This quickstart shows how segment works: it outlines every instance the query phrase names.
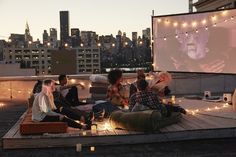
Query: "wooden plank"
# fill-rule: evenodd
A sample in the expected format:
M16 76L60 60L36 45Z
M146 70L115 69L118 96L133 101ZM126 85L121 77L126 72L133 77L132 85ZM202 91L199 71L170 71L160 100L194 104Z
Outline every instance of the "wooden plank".
M221 128L232 127L236 127L236 119L233 119L221 117L208 115L201 114L198 116L204 118L208 121L211 121L213 124L213 122L217 123L217 127Z
M196 117L191 115L186 115L188 116L183 116L181 122L181 123L186 124L189 126L191 126L191 129L189 130L196 130L205 128L201 126L198 122L197 120L196 122Z
M94 145L92 146L108 145L129 144L148 143L174 141L192 140L201 139L225 138L232 138L236 137L236 128L227 128L223 129L214 129L206 130L184 131L174 132L154 134L124 135L108 136L80 137L82 136L63 138L57 138L25 139L8 139L6 140L4 145L4 149L27 148L36 148L57 147L72 147L76 145L78 143L80 143L85 146L89 146Z
M19 129L20 124L27 113L27 112L26 110L23 114L11 129L3 136L3 140L7 138L11 138L16 134Z

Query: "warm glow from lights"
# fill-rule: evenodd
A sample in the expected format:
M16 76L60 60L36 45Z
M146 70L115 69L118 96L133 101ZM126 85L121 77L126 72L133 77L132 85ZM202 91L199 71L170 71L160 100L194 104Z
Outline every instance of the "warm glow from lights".
M166 41L168 39L165 37L162 39Z
M168 26L170 23L170 21L169 20L165 20L165 24Z
M174 27L177 27L178 25L177 21L176 23L175 21L173 24Z
M4 103L0 103L0 108L2 108L6 105Z
M115 47L115 45L116 44L112 43L112 47Z
M68 47L68 45L69 44L65 43L65 47Z
M128 45L128 42L125 42L125 45Z
M202 20L202 24L204 25L208 22L205 20L206 19Z
M98 43L97 46L100 47L101 45L101 43Z
M84 46L82 42L80 45L82 48Z
M95 147L93 146L91 146L90 149L90 151L93 151L91 152L95 151Z
M192 23L192 27L196 27L197 26L197 22L195 21L193 22Z
M13 41L10 39L8 39L9 44L11 42Z
M182 24L183 29L184 28L187 27L187 23L186 22Z
M83 82L79 83L84 86L85 86L85 83Z
M75 79L71 79L70 81L71 83L75 83L77 81Z
M103 128L105 129L103 130L112 130L111 126L106 122L107 123L105 123Z
M217 20L217 16L212 16L211 20L212 18L212 21L216 21Z
M32 41L27 42L30 44L32 44Z
M222 14L224 16L226 16L228 13L228 11L223 11Z
M50 46L50 43L48 41L47 46Z
M159 24L162 20L161 19L157 19L157 20Z
M233 16L229 19L234 20L234 16Z

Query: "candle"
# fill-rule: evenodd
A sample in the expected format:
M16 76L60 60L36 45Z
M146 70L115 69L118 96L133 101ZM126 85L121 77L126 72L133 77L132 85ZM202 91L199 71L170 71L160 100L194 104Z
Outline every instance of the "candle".
M91 146L90 149L91 152L95 151L95 147L93 146Z
M164 99L162 99L162 103L165 104L166 102L166 100Z
M86 136L86 131L83 131L82 134L84 136Z
M91 127L91 132L92 134L96 134L97 132L97 125L95 124L94 123Z
M82 150L82 144L78 143L77 145L76 143L76 150L77 152L81 152Z
M175 95L172 95L171 100L172 104L175 104Z

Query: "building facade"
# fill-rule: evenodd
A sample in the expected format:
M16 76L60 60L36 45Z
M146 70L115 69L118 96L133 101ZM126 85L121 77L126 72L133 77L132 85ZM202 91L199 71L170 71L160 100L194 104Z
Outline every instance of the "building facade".
M82 46L81 48L77 48L75 49L76 51L77 70L77 74L86 73L100 73L101 71L100 51L100 48L95 47L83 48Z
M23 68L34 68L36 73L36 75L46 75L51 74L51 51L56 49L50 49L46 47L38 48L34 47L30 48L14 48L10 47L12 48L4 48L3 51L3 60L5 64L12 64L19 63L22 69Z
M196 9L199 12L203 11L216 10L227 9L231 8L235 8L236 6L236 0L198 0L198 1L193 4L193 5Z
M51 51L51 74L56 75L64 74L71 75L77 74L76 67L77 67L76 62L76 52L75 50L67 49L57 49L59 50L55 50Z

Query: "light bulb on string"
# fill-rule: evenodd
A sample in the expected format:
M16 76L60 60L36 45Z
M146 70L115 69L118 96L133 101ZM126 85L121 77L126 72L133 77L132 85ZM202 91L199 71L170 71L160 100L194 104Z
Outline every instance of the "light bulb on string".
M178 25L177 21L176 23L175 21L173 24L174 27L177 27Z
M216 23L215 24L214 22L213 27L216 27Z
M168 39L165 37L162 39L165 41Z
M208 27L206 25L205 30L208 30Z
M207 22L207 20L205 18L203 21L202 19L202 23L204 26Z
M196 29L195 32L198 33L199 33L198 29Z
M212 21L216 21L217 20L217 16L215 15L213 16L212 17Z
M192 23L192 27L194 27L194 29L197 25L197 22L195 21L193 22Z
M179 38L179 37L176 33L175 38Z
M234 16L230 16L232 17L229 19L234 20Z
M228 13L228 11L223 11L222 14L224 16L226 16Z
M187 23L185 21L182 25L183 28L187 27Z
M185 34L186 38L188 36L188 32L186 32Z

